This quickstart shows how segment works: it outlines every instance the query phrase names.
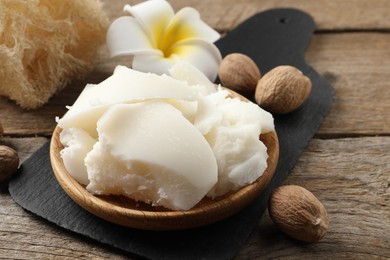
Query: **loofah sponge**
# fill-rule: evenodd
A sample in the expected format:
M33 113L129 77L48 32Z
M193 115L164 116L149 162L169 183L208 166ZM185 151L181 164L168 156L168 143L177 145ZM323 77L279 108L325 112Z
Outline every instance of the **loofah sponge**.
M74 78L83 76L92 69L97 53L98 48L104 43L106 31L108 27L108 19L102 8L102 4L97 0L0 0L0 95L6 96L15 101L22 107L28 109L35 109L45 104L53 94L64 88L67 83Z

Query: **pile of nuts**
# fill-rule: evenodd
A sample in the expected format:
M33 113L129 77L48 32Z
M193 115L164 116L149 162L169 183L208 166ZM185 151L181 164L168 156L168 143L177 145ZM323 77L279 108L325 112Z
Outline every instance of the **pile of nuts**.
M233 53L226 56L222 61L219 68L219 77L222 85L242 94L249 95L254 93L256 101L260 107L274 114L285 114L293 111L303 104L310 94L312 86L311 80L295 67L287 65L277 66L262 76L260 71L255 62L249 57L243 54L237 53Z
M0 145L0 183L1 183L10 179L12 175L16 172L19 166L19 157L16 151L10 147L5 145ZM3 128L0 122L0 137L3 133Z
M226 56L222 61L219 68L219 78L223 86L231 89L244 95L254 95L256 101L259 106L273 114L286 114L292 112L303 104L308 98L312 88L311 80L295 67L287 65L277 66L262 76L258 67L254 61L249 57L243 54L237 53L233 53ZM286 185L275 190L271 195L269 199L268 209L271 218L281 231L294 238L306 242L315 242L323 238L327 231L329 223L326 209L320 201L309 191L299 186L293 185Z

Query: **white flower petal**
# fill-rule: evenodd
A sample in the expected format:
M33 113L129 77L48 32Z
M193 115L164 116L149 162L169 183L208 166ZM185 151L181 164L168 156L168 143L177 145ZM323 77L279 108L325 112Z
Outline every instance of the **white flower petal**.
M201 20L199 12L193 8L189 7L185 7L177 12L173 18L166 31L164 41L167 41L171 43L177 43L180 41L188 39L197 38L213 43L220 38L220 34L209 26L205 22ZM164 44L169 44L168 42Z
M183 41L181 43L177 44L173 47L173 53L178 56L183 60L188 62L197 68L207 76L210 80L210 81L214 82L217 76L218 72L219 64L222 58L219 49L215 45L203 40L197 39L193 39L189 40Z
M204 86L207 91L206 91L205 95L216 92L217 90L212 82L199 70L196 67L189 63L181 60L181 61L176 62L169 70L170 75L175 79L181 80L187 82L190 86L199 85Z
M172 8L168 2L164 0L149 0L133 6L127 5L124 8L124 10L134 16L141 25L146 33L148 34L152 41L153 46L157 48L157 43L160 42L166 28L174 16L174 12Z
M203 73L212 82L217 78L219 64L221 60L221 55L217 47L209 42L198 39L193 39L191 40L183 41L179 44L176 44L172 49L173 54L166 58L161 55L138 55L133 58L133 69L145 72L152 72L158 74L169 74L169 69L179 60L183 60L191 64Z
M198 11L190 7L181 9L175 16L172 8L168 2L164 0L150 0L133 6L127 5L123 9L134 17L120 18L112 27L107 38L108 44L113 56L124 54L134 54L133 63L133 69L145 72L152 72L158 74L169 74L169 69L179 60L183 60L193 65L209 78L212 82L216 78L219 64L221 60L221 54L213 42L217 40L220 36L218 33L201 20ZM132 32L130 38L129 34L123 37L121 32L126 28L130 28ZM121 41L117 44L116 38Z
M162 54L160 55L152 54L150 55L140 55L134 56L132 64L132 68L135 70L143 72L150 72L161 75L165 74L169 75L169 69L174 65L176 61L173 57L169 58L164 58Z
M110 26L107 32L107 44L111 57L120 55L137 54L149 54L158 53L161 52L153 47L148 36L145 33L138 23L136 19L128 16L124 16L115 20Z

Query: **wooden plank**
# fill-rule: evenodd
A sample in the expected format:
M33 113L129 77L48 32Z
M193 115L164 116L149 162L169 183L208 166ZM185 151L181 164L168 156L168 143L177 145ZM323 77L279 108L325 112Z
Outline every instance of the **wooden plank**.
M351 138L331 140L314 139L299 160L297 164L286 181L286 184L294 184L302 186L313 192L326 207L330 221L330 225L327 235L318 243L307 245L290 239L276 228L268 215L263 216L259 223L258 229L253 233L248 242L239 255L238 259L270 259L283 257L290 259L302 259L302 257L328 259L362 259L385 258L390 256L390 233L384 230L390 230L390 191L389 187L390 173L390 155L388 151L390 147L390 137L374 137L372 138Z
M319 130L317 134L331 136L366 135L386 135L390 133L390 92L388 88L388 80L390 67L390 40L390 34L384 33L368 33L315 34L306 54L307 62L330 81L336 91L336 99L332 110L327 117ZM65 105L71 105L86 83L98 83L110 75L116 63L130 64L129 59L113 60L109 59L103 49L101 61L93 72L83 81L77 81L70 85L63 91L54 96L47 105L40 109L29 111L22 110L12 102L0 97L0 120L3 125L5 135L50 135L55 127L55 116L61 116L66 112Z
M390 34L386 33L346 33L342 34L316 34L311 43L307 51L306 56L307 62L328 79L334 88L336 93L336 98L332 109L320 128L317 133L321 135L339 135L343 136L358 135L388 135L390 132L390 94L388 81L390 68Z
M390 173L390 156L388 152L390 145L390 137L364 137L327 140L313 139L285 183L300 185L312 191L323 203L327 209L330 220L330 227L327 235L318 243L307 245L293 240L284 235L275 227L267 214L260 219L258 227L253 233L238 255L236 259L267 259L281 257L299 259L303 257L340 258L384 258L390 256L390 233L383 230L390 230L390 191L389 187ZM64 231L25 211L15 204L3 184L0 189L0 256L5 257L35 258L40 259L56 257L67 258L81 257L101 259L105 258L124 259L125 255L118 251L112 250L94 242ZM27 139L13 140L13 144L27 143ZM42 143L47 140L31 140L29 142Z
M321 1L303 0L298 1L294 0L264 0L260 1L246 0L215 0L211 1L207 0L182 0L180 1L169 1L176 11L184 7L189 6L195 7L200 13L202 18L213 27L220 31L227 31L236 26L249 17L259 12L273 8L295 8L310 13L316 22L318 30L386 30L390 29L390 2L386 0L374 0L370 1L364 0L350 0L346 1L334 0ZM142 1L136 0L115 0L117 1L104 0L105 7L109 16L111 19L121 15L124 4L134 4Z
M171 1L175 11L187 5L197 8L205 21L221 32L228 31L253 14L273 7L293 7L310 13L316 21L317 31L307 51L306 60L332 83L337 94L334 107L318 131L317 137L342 137L346 136L383 135L382 137L369 137L326 139L313 139L285 183L302 185L313 192L327 207L330 218L330 228L326 237L318 243L310 245L303 244L290 239L277 230L267 214L262 217L257 228L239 254L236 259L265 259L281 257L291 259L314 258L359 259L376 258L382 259L390 257L390 234L385 230L390 230L390 191L389 187L390 173L389 100L388 84L390 48L390 1L384 0L315 1L273 0L256 1L250 0L186 0ZM6 183L0 186L0 255L5 258L44 259L51 258L72 259L77 258L112 259L127 259L122 253L60 229L25 211L14 203L8 192ZM99 82L111 74L117 60L110 60L103 46L99 63L94 71L84 80L75 81L64 91L55 96L44 108L33 111L23 111L10 101L0 97L0 120L3 124L6 136L21 136L50 135L55 126L54 117L62 115L66 111L65 106L72 103L86 83ZM23 161L49 139L43 137L19 138L0 137L0 144L6 144L15 148ZM103 0L110 19L121 15L123 4L141 2L130 0ZM129 63L128 58L119 61ZM346 33L361 30L366 32Z
M1 258L12 259L78 259L127 259L112 249L108 250L99 244L58 228L27 212L14 203L10 195L5 192L3 188L0 192L0 254Z
M6 145L14 149L18 154L20 161L20 163L22 163L28 158L45 143L49 140L48 139L44 137L17 138L1 137L0 138L0 145Z

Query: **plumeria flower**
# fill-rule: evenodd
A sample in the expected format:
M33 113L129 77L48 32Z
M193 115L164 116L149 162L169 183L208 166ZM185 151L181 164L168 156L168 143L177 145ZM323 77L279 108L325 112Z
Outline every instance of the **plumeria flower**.
M219 64L221 60L221 55L218 49L213 43L220 38L219 33L214 30L201 20L200 15L194 8L186 7L180 10L175 14L172 8L168 2L164 0L149 0L133 6L126 5L123 10L132 16L123 16L115 20L111 25L107 33L107 44L112 57L127 55L133 55L133 61L132 65L133 69L144 72L151 72L159 74L169 74L169 70L173 65L179 61L184 61L190 63L201 71L213 82L216 78Z

